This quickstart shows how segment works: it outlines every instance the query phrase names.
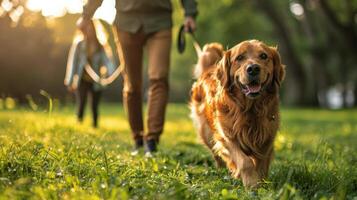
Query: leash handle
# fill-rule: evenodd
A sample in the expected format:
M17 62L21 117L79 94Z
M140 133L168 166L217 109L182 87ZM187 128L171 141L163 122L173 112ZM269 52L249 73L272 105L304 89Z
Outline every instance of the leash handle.
M185 34L186 32L185 30L185 26L183 25L182 24L179 30L178 38L177 43L178 51L181 55L184 51L186 46ZM197 56L199 56L201 54L202 50L198 42L197 41L196 36L190 26L188 32L191 36L193 41L193 45L196 51Z
M184 51L186 46L185 34L184 25L181 25L179 29L179 30L177 38L177 45L178 51L181 55Z

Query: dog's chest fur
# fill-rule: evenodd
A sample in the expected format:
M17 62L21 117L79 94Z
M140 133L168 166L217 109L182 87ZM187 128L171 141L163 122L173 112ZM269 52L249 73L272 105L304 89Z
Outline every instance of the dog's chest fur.
M244 99L245 103L241 103L243 96L233 96L226 91L221 89L217 81L206 84L204 88L205 97L205 110L204 112L210 127L213 132L215 141L221 143L216 146L224 148L226 142L234 143L248 155L251 155L258 158L262 157L271 149L274 138L279 127L279 120L278 99L277 95L268 95L256 100L248 100Z

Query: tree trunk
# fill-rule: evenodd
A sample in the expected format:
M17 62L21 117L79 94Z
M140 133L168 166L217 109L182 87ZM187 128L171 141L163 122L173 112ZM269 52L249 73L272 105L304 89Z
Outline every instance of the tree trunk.
M309 43L309 54L312 60L310 64L312 74L316 76L311 77L313 85L311 90L312 102L317 106L319 105L323 107L327 107L327 92L329 84L329 77L328 72L326 68L326 56L329 52L326 51L326 47L325 43L321 44L318 39L324 31L317 30L316 21L314 18L314 13L310 12L306 5L307 5L307 0L300 0L299 3L303 6L304 10L304 14L298 19L301 23L304 32Z
M284 22L283 18L277 11L272 3L268 3L263 0L255 0L257 7L264 13L268 16L272 23L275 27L275 32L279 37L280 41L280 45L282 48L284 61L287 65L287 75L286 84L289 89L285 91L283 98L287 104L295 105L299 105L299 106L308 104L306 96L307 83L307 79L302 64L297 56L297 54L294 50L292 42L291 34L290 34L286 24Z
M357 41L357 34L355 28L355 20L354 16L356 15L355 11L351 10L353 6L351 4L347 10L348 14L349 22L345 24L344 24L338 20L338 18L335 14L326 0L319 0L319 4L322 11L323 12L330 23L342 36L345 42L345 44L355 52L357 52L357 45L356 47Z

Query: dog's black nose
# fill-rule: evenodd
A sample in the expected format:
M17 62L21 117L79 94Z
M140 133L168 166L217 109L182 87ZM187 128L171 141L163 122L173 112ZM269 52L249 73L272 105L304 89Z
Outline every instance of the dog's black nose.
M255 76L259 74L260 72L260 66L257 64L252 64L248 65L248 66L246 70L249 76Z

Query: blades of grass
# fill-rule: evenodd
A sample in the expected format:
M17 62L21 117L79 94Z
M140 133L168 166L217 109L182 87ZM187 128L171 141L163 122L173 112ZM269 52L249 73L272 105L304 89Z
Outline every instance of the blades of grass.
M48 110L49 116L51 116L53 108L53 101L49 93L44 90L40 90L40 94L45 97L47 98L48 102Z

